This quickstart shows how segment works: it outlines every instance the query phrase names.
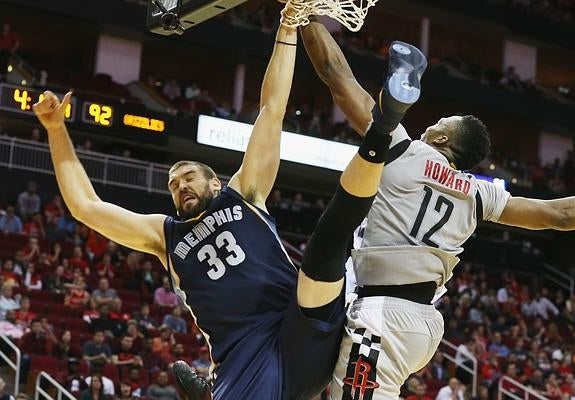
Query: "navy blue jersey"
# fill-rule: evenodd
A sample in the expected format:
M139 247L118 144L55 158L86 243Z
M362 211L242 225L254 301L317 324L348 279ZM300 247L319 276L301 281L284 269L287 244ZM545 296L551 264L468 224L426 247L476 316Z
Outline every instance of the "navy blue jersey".
M286 310L297 282L297 271L290 261L282 246L272 217L248 203L233 189L226 187L210 204L207 210L198 218L186 221L177 221L167 217L165 224L166 243L173 266L173 277L176 281L176 291L191 308L200 328L208 337L214 362L220 363L232 348L249 333L279 321Z
M306 318L297 304L296 295L297 271L291 263L280 242L273 218L250 204L231 188L227 187L210 204L208 208L200 217L186 221L177 221L168 217L164 224L167 251L169 256L168 267L175 291L191 309L201 330L205 333L211 352L212 359L216 365L213 392L215 400L307 400L324 388L329 381L336 361L344 323L343 290L332 317L327 321L318 321Z

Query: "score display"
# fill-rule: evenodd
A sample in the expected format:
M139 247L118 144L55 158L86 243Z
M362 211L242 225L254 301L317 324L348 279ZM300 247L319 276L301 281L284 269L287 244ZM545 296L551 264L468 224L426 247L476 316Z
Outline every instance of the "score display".
M81 93L74 93L65 111L65 120L77 126L88 125L92 127L102 128L100 131L116 135L124 133L129 134L145 134L153 136L164 136L167 131L169 116L146 111L136 105L115 99L102 101L96 99L92 96L85 95ZM0 84L0 110L26 115L35 118L32 106L43 98L43 91L29 87L7 84ZM61 100L65 93L55 92Z
M113 120L114 114L114 110L112 106L104 104L85 101L87 102L83 102L82 109L82 114L81 118L83 122L97 125L107 127L111 126Z

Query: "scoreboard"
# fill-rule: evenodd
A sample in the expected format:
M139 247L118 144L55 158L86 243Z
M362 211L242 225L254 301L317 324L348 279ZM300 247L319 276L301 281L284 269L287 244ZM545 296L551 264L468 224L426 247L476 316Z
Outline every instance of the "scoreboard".
M118 135L128 135L133 138L146 140L146 136L154 141L154 137L163 141L166 136L169 123L169 117L160 113L150 112L115 99L105 100L97 99L88 95L74 93L65 111L65 120L73 126L88 128L91 132L95 126L99 133ZM32 106L43 98L43 91L29 87L6 84L0 84L0 110L34 118ZM65 93L55 93L61 99Z

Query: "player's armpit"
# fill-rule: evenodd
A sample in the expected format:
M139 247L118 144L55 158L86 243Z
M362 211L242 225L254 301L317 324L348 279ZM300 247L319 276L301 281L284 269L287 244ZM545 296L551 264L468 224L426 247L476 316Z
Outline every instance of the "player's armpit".
M110 203L99 200L92 200L83 204L80 210L76 210L73 216L89 227L95 230L104 236L127 247L158 256L163 261L165 253L165 244L163 232L163 226L166 216L159 214L139 214Z
M534 230L552 229L559 230L571 230L575 229L575 200L572 198L567 198L555 200L546 200L532 199L520 197L511 197L508 201L502 213L497 222L502 224Z

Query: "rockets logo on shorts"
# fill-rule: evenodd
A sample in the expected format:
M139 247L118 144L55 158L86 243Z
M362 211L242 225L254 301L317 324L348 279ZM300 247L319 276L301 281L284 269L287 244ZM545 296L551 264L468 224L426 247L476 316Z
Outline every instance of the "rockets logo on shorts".
M349 362L346 376L343 380L344 384L342 400L372 400L374 391L380 386L377 382L377 361L380 351L379 351L381 340L379 336L367 334L364 328L354 329L353 336L358 335L362 337L361 343L354 343L350 352Z

